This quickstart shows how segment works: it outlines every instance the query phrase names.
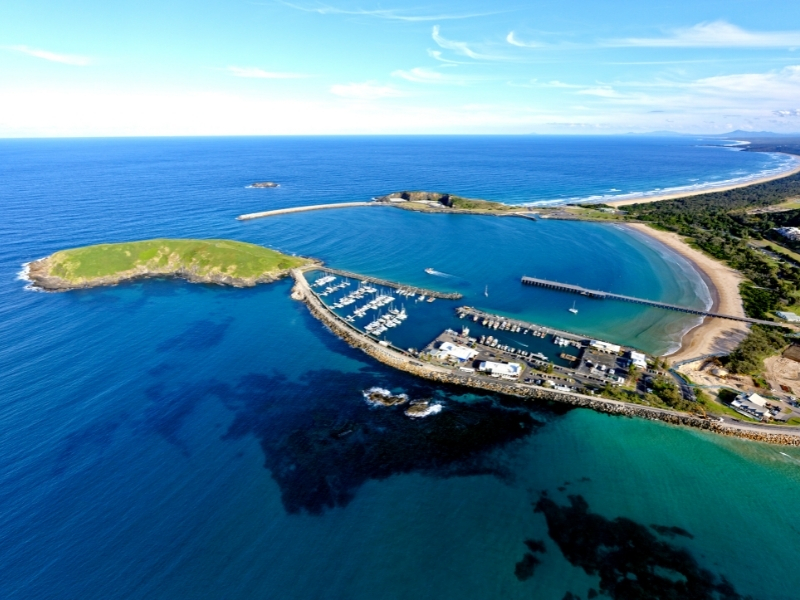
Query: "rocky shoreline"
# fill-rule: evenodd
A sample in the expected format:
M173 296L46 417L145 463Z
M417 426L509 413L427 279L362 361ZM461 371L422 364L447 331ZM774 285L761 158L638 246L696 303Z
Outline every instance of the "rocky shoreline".
M292 291L292 298L304 302L313 316L322 322L336 335L353 347L359 349L384 364L432 381L468 387L525 399L564 403L575 407L586 408L607 414L634 417L701 429L718 434L771 444L800 447L800 434L762 429L755 425L742 428L699 417L694 415L568 392L563 392L541 387L512 382L502 382L472 375L463 375L422 362L397 350L380 345L332 315L312 292L300 270L292 270L295 285Z
M220 271L213 271L202 275L197 268L176 267L168 264L163 267L150 267L142 265L113 275L82 280L78 282L70 281L51 274L50 256L24 264L22 277L35 289L53 292L111 286L140 279L169 277L183 279L191 283L204 283L243 288L276 281L290 275L290 269L265 273L257 277L236 277Z

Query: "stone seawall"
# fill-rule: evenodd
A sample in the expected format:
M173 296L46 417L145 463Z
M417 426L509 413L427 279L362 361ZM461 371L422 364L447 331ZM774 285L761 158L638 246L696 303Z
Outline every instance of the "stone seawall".
M526 399L557 402L609 414L640 418L696 428L727 436L774 444L800 447L800 436L796 433L761 429L756 425L742 428L705 419L693 415L612 400L507 381L492 380L476 375L457 373L438 366L424 363L411 356L381 345L332 314L313 293L300 270L293 270L292 275L296 282L292 292L292 298L304 302L308 307L312 315L323 323L336 335L353 347L359 349L382 363L425 379L437 382L463 386Z

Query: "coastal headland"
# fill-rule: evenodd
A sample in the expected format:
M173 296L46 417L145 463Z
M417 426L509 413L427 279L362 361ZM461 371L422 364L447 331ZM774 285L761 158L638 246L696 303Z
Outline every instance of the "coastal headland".
M248 287L277 280L288 275L290 269L313 263L311 259L286 255L258 245L228 240L155 239L142 241L95 245L59 251L49 256L27 264L25 270L26 277L34 287L50 291L57 291L113 285L126 281L149 277L178 277L194 283L210 283L240 287Z

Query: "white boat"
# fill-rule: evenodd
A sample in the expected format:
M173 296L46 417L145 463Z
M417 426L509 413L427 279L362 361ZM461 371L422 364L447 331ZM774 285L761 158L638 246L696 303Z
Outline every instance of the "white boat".
M577 314L578 313L578 309L576 309L575 304L575 302L573 302L573 307L569 309L568 309L570 313Z
M428 268L424 269L425 273L433 275L434 273L435 275L435 270L432 268Z
M485 297L488 297L489 293L488 295L488 284L485 288L485 292L484 293Z

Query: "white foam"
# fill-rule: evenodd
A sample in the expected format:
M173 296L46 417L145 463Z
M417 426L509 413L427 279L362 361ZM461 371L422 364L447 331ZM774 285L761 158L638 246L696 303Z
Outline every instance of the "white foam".
M521 206L539 206L558 205L568 203L601 203L607 201L613 201L633 199L645 199L655 196L689 193L707 190L712 191L716 188L746 184L767 177L776 176L791 171L800 165L800 158L776 153L765 153L771 156L778 166L763 169L758 172L722 180L713 180L710 176L708 181L679 186L663 188L655 188L646 192L634 191L620 194L616 193L596 194L588 196L579 196L522 203ZM700 181L695 178L688 181Z

